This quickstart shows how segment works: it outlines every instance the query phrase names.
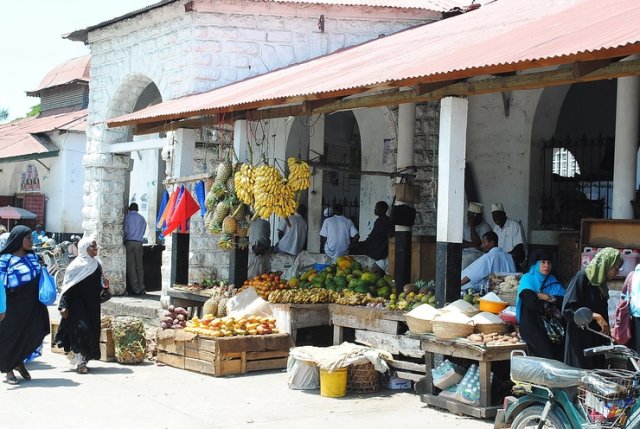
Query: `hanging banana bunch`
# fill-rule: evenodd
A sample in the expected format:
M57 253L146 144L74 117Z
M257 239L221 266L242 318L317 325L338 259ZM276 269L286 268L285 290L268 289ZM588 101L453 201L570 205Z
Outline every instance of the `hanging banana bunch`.
M255 182L254 177L254 169L249 163L243 163L240 167L239 171L236 172L234 176L234 187L236 195L241 202L248 205L252 205L254 201L253 188Z
M301 191L309 188L310 184L311 169L307 163L299 159L290 156L287 161L289 172L287 179L289 185L293 191Z

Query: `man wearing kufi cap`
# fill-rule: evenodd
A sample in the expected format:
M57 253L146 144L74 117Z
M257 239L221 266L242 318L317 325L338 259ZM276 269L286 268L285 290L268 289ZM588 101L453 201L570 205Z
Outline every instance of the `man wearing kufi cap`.
M522 226L519 222L507 217L503 204L499 203L493 203L491 207L492 213L492 218L495 224L493 231L497 234L499 245L504 251L510 253L514 259L517 268L522 268L521 265L524 261L526 255L524 230Z
M461 269L464 269L481 256L483 252L481 249L481 237L487 232L491 231L490 225L485 222L483 216L483 204L476 202L468 202L467 221L463 227L463 240L462 263Z

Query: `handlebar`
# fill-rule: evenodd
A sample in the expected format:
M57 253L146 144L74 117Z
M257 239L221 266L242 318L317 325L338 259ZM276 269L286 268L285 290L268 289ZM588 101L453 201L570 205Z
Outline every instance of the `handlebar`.
M587 349L584 350L584 355L587 357L605 354L605 353L624 354L628 350L625 346L613 345L609 345L605 346L600 346ZM620 347L625 350L619 349Z

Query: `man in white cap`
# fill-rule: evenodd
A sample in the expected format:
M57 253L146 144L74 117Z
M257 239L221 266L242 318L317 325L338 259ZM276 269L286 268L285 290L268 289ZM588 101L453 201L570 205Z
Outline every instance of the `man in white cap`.
M481 237L486 233L492 230L490 225L485 222L483 216L483 204L476 202L468 202L467 221L463 227L463 239L462 262L461 269L464 269L484 254L481 248Z
M463 291L470 288L477 292L481 290L486 284L490 273L500 273L513 272L515 269L513 258L499 247L499 241L497 235L492 230L483 235L482 240L482 248L485 253L465 269L461 273L461 288Z
M522 269L521 265L524 261L526 252L525 247L525 237L523 227L519 222L507 217L503 204L499 203L493 203L491 208L492 212L492 217L495 224L493 231L497 234L499 245L504 251L510 253L514 260L517 269Z

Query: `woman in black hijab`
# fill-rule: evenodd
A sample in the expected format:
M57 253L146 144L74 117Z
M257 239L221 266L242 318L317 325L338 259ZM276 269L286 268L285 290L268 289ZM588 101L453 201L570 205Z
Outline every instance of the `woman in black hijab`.
M6 383L13 385L18 384L18 380L14 374L14 370L18 371L24 380L30 380L31 377L24 364L25 359L42 344L43 340L50 332L48 311L45 305L38 300L39 279L41 272L41 267L37 256L32 249L31 230L25 226L16 226L12 230L4 248L0 252L0 287L4 287L6 292L6 311L4 320L0 324L0 372L6 373Z

